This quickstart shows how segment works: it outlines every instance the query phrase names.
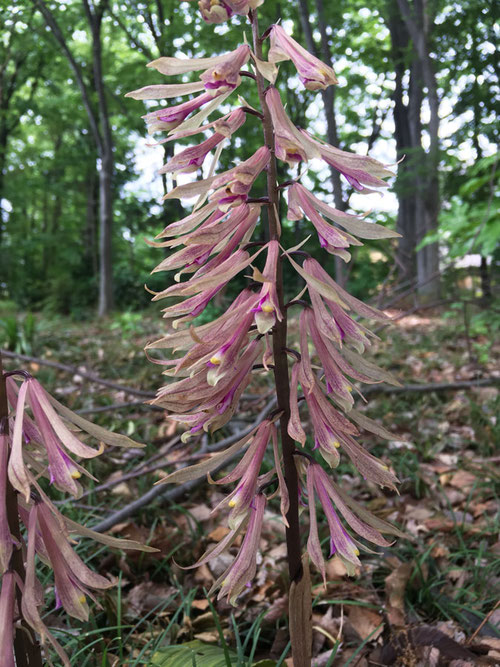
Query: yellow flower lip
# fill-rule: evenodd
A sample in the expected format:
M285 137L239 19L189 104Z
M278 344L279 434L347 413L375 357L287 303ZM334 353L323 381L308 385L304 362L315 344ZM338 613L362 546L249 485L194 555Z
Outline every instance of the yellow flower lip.
M231 508L236 506L237 502L233 499L231 500L230 500L228 504Z
M86 603L86 599L85 595L82 594L78 599L78 600L81 604L85 604Z
M219 357L215 356L214 356L210 358L210 363L214 365L219 365L221 364L221 360Z
M262 309L263 312L269 313L274 312L274 307L270 304L266 304L268 305L263 305L261 309Z
M334 447L336 448L340 448L340 442L337 440L336 439L333 443Z
M74 479L78 479L82 476L80 471L76 470L75 470L71 472L71 477Z

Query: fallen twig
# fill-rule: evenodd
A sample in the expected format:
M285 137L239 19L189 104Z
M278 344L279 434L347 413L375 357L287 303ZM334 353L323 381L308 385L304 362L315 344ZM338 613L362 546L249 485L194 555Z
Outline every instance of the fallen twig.
M372 385L363 389L363 396L375 393L393 394L412 393L422 393L448 391L464 389L471 389L496 385L500 385L500 377L488 377L470 381L459 381L447 383L411 384L400 386L393 386L384 384Z
M471 636L466 642L467 646L471 644L486 624L490 619L499 606L500 604L499 600L495 605L488 613L483 619L482 621Z
M148 398L153 398L157 394L136 388L121 385L112 381L101 378L91 373L83 371L76 367L23 354L4 350L0 350L1 354L8 358L18 358L25 361L42 365L66 372L76 374L89 381L120 391L130 394Z
M118 403L105 406L98 406L76 410L75 412L82 415L89 414L95 414L107 412L129 408L144 409L165 412L165 410L161 407L140 401L132 401L130 402Z
M138 466L128 473L126 473L120 477L103 483L93 488L86 491L80 496L79 500L82 500L92 494L100 492L108 489L130 479L138 477L142 475L146 475L165 466L165 461L153 466L152 464L159 459L165 458L173 447L180 442L180 437L176 436L159 452L145 461L142 461ZM66 501L59 501L55 504L61 504Z

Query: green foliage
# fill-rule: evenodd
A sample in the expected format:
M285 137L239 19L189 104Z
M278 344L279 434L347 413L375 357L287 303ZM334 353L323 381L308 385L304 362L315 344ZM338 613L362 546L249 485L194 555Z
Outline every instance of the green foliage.
M27 313L21 320L14 315L10 315L0 316L0 347L4 347L8 350L26 354L32 354L36 335L36 321L33 313Z
M469 308L466 303L460 301L451 304L447 310L443 313L443 318L455 321L458 333L470 336L472 350L480 363L485 364L489 362L500 333L500 311L495 304L489 310L478 310L473 308Z
M450 258L455 259L471 252L478 252L484 257L492 256L497 252L500 238L500 205L495 193L499 186L497 166L498 162L498 155L493 155L481 159L469 170L457 193L452 196L448 207L441 212L439 228L436 233L427 235L420 245L422 247L438 240L447 247Z
M223 649L216 646L205 644L197 639L193 641L175 646L167 647L161 650L154 655L151 664L160 667L184 667L191 665L198 667L226 667L236 664L237 655L233 653L226 655ZM229 656L230 662L226 661Z

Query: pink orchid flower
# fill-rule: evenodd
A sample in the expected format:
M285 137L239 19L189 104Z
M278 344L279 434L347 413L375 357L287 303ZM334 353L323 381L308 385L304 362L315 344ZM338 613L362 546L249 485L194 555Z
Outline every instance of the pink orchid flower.
M209 385L214 386L230 371L240 351L244 347L244 343L248 338L248 331L253 319L252 313L250 312L240 320L230 338L212 354L206 364L208 368L207 375L207 381Z
M345 250L351 245L359 246L363 244L351 235L341 231L326 222L323 217L319 214L306 195L303 188L295 184L289 189L288 196L289 209L291 208L294 213L294 219L297 219L297 211L301 211L313 224L317 232L321 247L326 249L331 254L338 255L345 261L350 261L350 253Z
M203 19L206 23L213 24L218 24L227 21L232 16L233 11L229 5L225 0L199 0L198 5Z
M228 484L240 480L235 489L214 508L214 512L227 505L231 510L228 520L228 524L231 529L236 529L247 515L255 497L258 478L263 459L271 434L271 424L270 420L265 420L259 427L252 440L246 452L240 461L230 473L215 482L219 484Z
M201 95L181 104L166 108L156 110L147 114L142 117L146 123L147 129L150 134L159 131L171 130L180 125L192 112L197 110L205 104L211 101L214 96L206 92Z
M338 82L333 69L311 54L286 33L284 29L279 25L273 25L271 31L270 37L271 45L268 56L269 61L274 63L290 59L296 67L300 80L307 89L313 91L320 89L324 89L330 85L339 83Z
M361 193L366 194L373 192L372 187L387 187L388 185L384 179L394 176L393 172L387 169L386 166L374 158L346 151L341 150L330 145L319 141L315 139L305 130L300 130L300 132L306 140L319 152L322 159L328 164L332 166L340 172L345 177L349 184Z
M75 552L69 542L68 536L53 516L49 508L43 503L39 503L37 513L38 525L45 550L54 573L57 598L68 614L83 621L89 620L89 608L85 598L91 595L89 589L101 590L106 589L114 585L112 581L93 572L87 567Z
M177 382L168 384L158 391L157 398L151 402L177 414L171 417L180 422L188 424L191 435L197 432L202 428L207 431L209 426L212 431L217 429L226 423L232 416L242 393L250 380L250 374L255 360L261 351L261 344L259 340L255 339L248 345L243 353L221 380L215 389L206 381L206 370L201 370L193 375Z
M151 62L148 66L154 68L162 74L167 76L183 74L189 72L205 70L200 77L200 81L194 83L147 86L130 92L125 96L137 99L163 99L205 90L209 96L207 101L215 97L231 91L238 87L241 82L240 70L246 63L250 56L250 48L245 43L233 51L218 56L206 58L186 58L162 57Z
M307 491L311 521L308 542L308 551L313 561L320 571L326 585L326 575L324 562L317 529L315 501L315 494L318 496L330 530L330 557L336 553L341 559L350 574L354 574L355 568L360 566L359 555L359 550L354 539L348 534L341 522L334 508L335 504L350 527L360 536L377 545L386 547L390 545L373 525L375 523L386 532L392 532L392 526L373 517L371 526L368 522L362 521L349 507L336 486L332 482L319 464L311 463L307 470ZM365 512L365 517L369 514Z
M264 146L256 151L252 156L235 167L219 175L212 181L211 186L217 190L209 196L209 201L217 201L218 207L222 210L227 210L232 207L240 204L246 202L248 194L252 185L257 177L268 165L270 158L270 153L268 147Z
M28 540L26 562L26 575L22 595L21 610L23 618L34 631L38 633L42 645L49 641L59 656L64 667L72 667L68 657L60 645L50 632L42 620L38 608L41 604L39 592L41 589L41 585L36 576L36 567L35 548L37 533L38 511L38 504L34 504L29 515L28 536Z
M76 480L83 474L89 474L69 456L68 452L82 458L93 458L103 452L103 444L99 450L93 449L79 440L63 421L54 408L51 399L37 380L31 377L22 383L17 399L16 413L12 443L12 449L8 467L8 475L11 483L28 501L30 496L30 477L24 460L23 451L24 446L23 437L24 413L27 402L31 408L34 421L40 437L39 445L43 447L47 459L50 482L60 489L68 492L77 497L81 492L81 488Z
M320 153L306 137L296 128L288 117L282 104L279 92L275 87L271 86L266 93L266 100L273 122L275 137L275 150L277 158L292 166L301 161L306 161L315 157L319 157Z
M184 235L183 242L186 247L164 259L152 272L182 268L182 271L175 275L175 279L179 280L182 274L196 271L195 278L211 272L215 266L227 260L231 255L252 233L258 221L260 214L260 206L249 206L245 204L230 210L231 214L226 219L216 218L212 224L209 219L193 233ZM208 262L208 258L215 253L219 253ZM168 244L158 244L163 246Z
M281 322L282 318L276 288L277 264L279 260L279 254L280 250L278 241L272 240L267 245L267 256L264 270L259 280L264 283L260 293L259 303L253 310L258 331L262 334L267 332L274 326L276 319Z
M197 145L185 149L173 157L160 169L158 173L173 173L175 175L179 173L190 173L198 170L202 165L208 153L226 138L242 126L246 118L244 112L239 109L232 114L225 126L226 131L224 134L216 132L209 138Z
M248 290L244 290L234 301L223 316L206 325L186 331L169 334L165 337L148 345L146 349L159 348L171 348L177 350L187 350L186 354L175 362L174 369L172 375L188 370L190 374L198 371L210 361L211 357L217 354L221 345L221 341L231 339L240 326L243 319L247 318L252 321L251 309L258 300L258 295ZM219 367L227 364L225 352L223 353ZM221 370L221 377L226 373Z
M214 95L223 93L234 89L240 85L241 81L240 70L250 57L250 49L248 45L242 45L234 51L227 54L225 60L206 71L199 77L204 84L205 89Z
M211 137L199 144L185 149L173 157L162 167L158 171L159 174L173 173L174 179L178 174L189 173L194 172L201 168L206 157L215 147L226 138L222 135L214 133Z
M7 486L7 461L9 450L8 436L0 434L0 576L8 570L13 549L14 541L11 534L8 519L6 496Z
M221 586L218 596L218 600L226 595L230 604L235 605L236 599L250 583L255 576L256 568L256 561L260 538L265 507L266 505L266 498L264 494L258 494L253 500L248 525L245 536L237 556L234 561L214 585L209 593L212 593L217 587Z
M307 201L315 210L356 236L365 239L374 239L393 238L400 237L400 234L375 223L364 222L362 216L354 215L338 210L322 201L312 193L299 183L295 183L289 190L289 197L287 217L290 220L299 220L303 217L304 211L298 203Z

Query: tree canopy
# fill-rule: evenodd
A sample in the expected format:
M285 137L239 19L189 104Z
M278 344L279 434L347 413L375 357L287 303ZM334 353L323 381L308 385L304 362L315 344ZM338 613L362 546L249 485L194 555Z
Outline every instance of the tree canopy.
M115 2L111 0L25 0L17 2L0 1L0 18L3 28L0 44L0 287L2 297L30 309L47 308L80 316L98 306L102 315L112 307L143 307L149 300L140 287L145 281L154 290L156 278L147 275L152 250L144 242L179 214L179 203L161 203L161 180L154 171L178 146L147 148L139 104L123 95L143 83L162 83L162 76L144 66L161 55L184 54L189 57L233 49L239 40L238 27L216 26L221 43L213 44L213 32L202 30L195 5L174 0ZM494 106L499 77L491 2L425 3L420 0L379 0L368 7L356 0L341 4L310 0L283 3L267 0L262 8L262 25L281 19L298 40L334 65L340 84L318 104L313 95L299 87L287 62L280 65L289 76L284 94L290 116L298 126L312 120L316 134L345 149L368 151L386 163L397 163L396 196L353 196L337 175L311 170L308 174L317 192L343 209L375 210L375 218L394 225L405 238L379 250L359 248L349 275L337 264L338 277L356 291L375 294L383 281L419 289L423 296L437 297L442 270L449 260L466 254L481 255L483 281L489 284L499 231L493 194L497 185L495 147L498 132ZM247 122L235 147L238 158L245 159L257 146L257 124ZM299 235L292 223L286 223L289 236ZM241 94L251 106L252 98L243 85ZM294 175L289 169L281 168L283 181ZM146 164L151 165L148 178L140 174ZM311 253L319 250L311 239Z

